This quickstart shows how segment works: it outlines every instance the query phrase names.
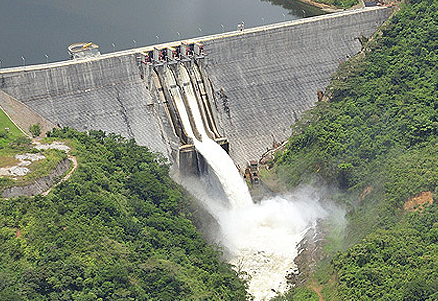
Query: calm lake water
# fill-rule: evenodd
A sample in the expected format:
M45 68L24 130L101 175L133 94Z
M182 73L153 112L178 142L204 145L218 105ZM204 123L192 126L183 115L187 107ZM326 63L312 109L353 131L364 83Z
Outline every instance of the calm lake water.
M291 0L273 0L269 1L251 0L85 0L0 0L0 58L2 67L36 64L68 59L67 47L70 43L92 41L99 45L102 53L154 44L169 41L234 30L239 22L244 21L247 28L259 25L306 17L323 13L316 8Z

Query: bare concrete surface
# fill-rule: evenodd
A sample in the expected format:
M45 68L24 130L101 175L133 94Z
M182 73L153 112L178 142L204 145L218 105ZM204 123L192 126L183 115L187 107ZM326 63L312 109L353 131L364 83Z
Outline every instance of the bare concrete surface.
M361 45L357 38L361 35L369 37L390 15L390 8L368 8L268 25L266 26L193 39L202 42L207 55L200 64L207 79L213 85L215 98L214 107L219 118L219 127L230 143L230 155L238 165L244 166L248 160L257 159L275 142L281 142L290 136L290 127L302 113L316 103L318 90L324 91L339 63L360 51ZM0 105L4 105L4 99L14 100L40 115L54 125L68 126L81 130L93 129L116 133L128 138L134 138L138 143L175 160L179 141L170 127L164 103L160 100L150 70L144 75L139 68L138 53L143 50L153 48L149 46L105 55L98 58L5 69L0 70ZM172 42L158 46L172 45L177 42Z
M55 125L26 105L13 97L4 92L5 91L0 90L0 107L8 116L15 124L21 130L28 134L29 132L29 127L35 124L39 123L41 127L41 131L42 135L51 130Z

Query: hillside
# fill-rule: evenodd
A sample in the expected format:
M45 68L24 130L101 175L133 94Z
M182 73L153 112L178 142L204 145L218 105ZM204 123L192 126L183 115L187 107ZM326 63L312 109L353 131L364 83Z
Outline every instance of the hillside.
M69 180L60 184L48 196L22 197L10 200L0 199L0 300L231 300L246 300L245 286L230 266L219 261L219 252L205 243L191 221L186 217L190 215L186 207L191 201L169 177L165 160L130 141L115 135L106 135L100 131L92 131L88 134L65 128L48 133L51 138L66 140L73 146L79 165Z
M9 118L0 107L0 197L7 197L7 195L21 195L26 192L29 195L34 195L38 192L42 192L52 185L64 171L69 169L69 161L65 152L59 149L54 149L54 147L36 146ZM40 132L40 125L32 125L34 133Z
M275 173L292 188L302 182L316 182L340 189L331 198L347 208L348 225L338 254L327 252L328 259L321 264L311 280L322 286L322 296L327 300L438 300L438 294L438 254L438 206L433 201L437 198L438 180L438 1L414 0L405 5L374 38L366 42L362 53L342 65L325 92L326 99L311 110L293 128L294 132L284 152L276 157ZM308 290L301 288L280 300L310 300L308 296L318 299L308 283Z

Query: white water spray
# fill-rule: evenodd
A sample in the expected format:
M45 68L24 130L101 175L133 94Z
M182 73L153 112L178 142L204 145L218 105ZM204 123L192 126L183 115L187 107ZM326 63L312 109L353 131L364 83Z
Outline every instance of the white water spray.
M208 185L209 181L195 180L189 177L182 178L180 182L199 198L221 226L221 233L217 241L222 244L230 256L230 261L238 270L247 272L251 278L249 290L256 300L267 300L275 296L276 292L284 292L287 288L286 275L295 267L293 261L296 255L296 246L301 239L306 230L317 218L324 217L326 213L309 190L301 191L286 198L276 197L272 199L263 201L259 204L253 203L246 185L228 154L216 143L208 137L188 73L184 66L180 64L179 71L183 83L183 87L196 128L203 139L197 139L190 124L188 113L182 101L182 95L170 70L166 70L166 77L171 86L171 90L184 127L188 135L194 140L195 148L205 159L218 180L225 194L226 202L222 201L223 196Z
M183 84L183 89L186 94L189 107L195 122L196 127L202 138L202 142L193 136L194 144L197 150L205 159L219 180L227 196L233 207L239 207L243 205L248 205L253 203L247 186L239 173L232 160L224 150L214 141L210 139L205 128L204 124L197 100L191 84L189 75L186 69L183 65L179 65L179 70Z

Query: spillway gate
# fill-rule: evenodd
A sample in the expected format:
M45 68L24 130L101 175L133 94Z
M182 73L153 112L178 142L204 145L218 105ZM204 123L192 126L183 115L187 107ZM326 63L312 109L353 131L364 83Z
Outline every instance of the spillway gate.
M192 43L182 42L180 46L172 47L156 48L141 53L139 59L142 77L151 76L157 91L158 97L165 106L165 110L175 136L179 138L180 146L176 160L181 171L198 174L205 172L206 168L205 160L195 149L193 139L202 140L204 135L218 143L228 154L229 148L229 142L218 129L217 112L214 108L214 95L212 85L203 68L203 61L206 55L202 44L197 42ZM203 128L199 130L195 121L194 110L198 110L202 119Z

